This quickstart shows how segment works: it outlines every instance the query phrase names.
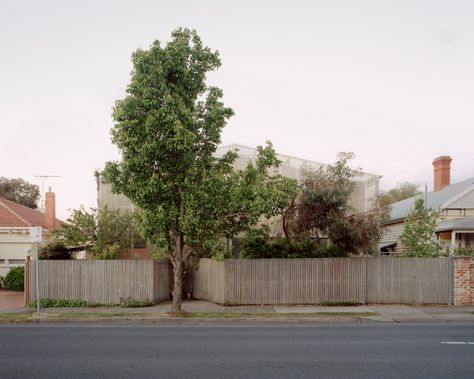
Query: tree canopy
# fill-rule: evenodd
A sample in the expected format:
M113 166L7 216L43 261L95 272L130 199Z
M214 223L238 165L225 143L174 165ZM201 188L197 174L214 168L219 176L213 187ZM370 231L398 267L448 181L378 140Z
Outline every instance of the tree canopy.
M387 206L394 203L402 200L407 199L420 194L419 186L415 184L407 182L399 183L393 188L388 191L384 192L379 195L379 201L381 206Z
M39 187L36 185L30 183L23 179L19 178L13 179L15 178L9 179L4 177L0 177L0 197L7 199L34 209L38 208L38 203L40 196Z
M387 216L388 210L376 203L370 212L355 213L351 203L351 196L355 187L355 180L361 173L360 169L350 167L349 162L355 156L351 153L340 153L337 160L334 164L321 167L317 170L307 170L298 195L294 197L289 207L285 210L283 226L290 250L293 248L293 242L310 241L317 245L324 241L332 243L341 251L347 253L374 253L382 232L382 224Z
M255 164L250 163L246 169L234 173L233 164L238 152L229 152L219 159L214 154L221 140L221 132L234 112L222 102L223 93L221 89L206 84L206 74L218 68L221 64L218 52L205 47L196 32L186 29L177 29L172 34L171 41L164 46L156 40L147 51L140 49L132 54L133 69L125 98L116 102L113 114L115 123L112 132L112 141L119 149L122 156L121 161L107 162L104 172L105 178L112 184L113 190L124 194L140 208L138 219L146 238L168 250L174 269L174 282L172 312L179 312L181 308L183 263L187 256L207 249L221 237L229 237L246 230L256 223L262 215L269 216L282 211L296 186L295 182L281 177L269 175L269 168L280 164L271 144L261 147Z
M86 250L93 253L97 259L113 259L118 257L120 251L130 246L133 229L132 217L129 213L121 214L117 211L104 208L100 210L92 209L89 212L81 208L72 211L71 215L56 233L56 238L53 244L47 248L48 251L69 251Z

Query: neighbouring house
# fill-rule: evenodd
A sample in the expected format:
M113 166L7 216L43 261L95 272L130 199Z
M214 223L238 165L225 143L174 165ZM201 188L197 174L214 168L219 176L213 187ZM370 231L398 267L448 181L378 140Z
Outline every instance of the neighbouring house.
M56 218L55 211L55 194L50 191L45 194L45 208L44 213L39 211L6 199L0 198L0 276L4 277L12 267L24 264L26 258L31 252L33 247L30 241L29 231L31 227L42 227L42 233L44 244L51 240L52 236L52 231L60 227L62 222Z
M432 192L427 192L425 202L428 209L440 209L442 218L437 224L435 236L433 236L447 247L449 246L452 250L457 247L474 247L474 177L452 184L450 182L450 172L452 159L448 156L441 156L433 160L434 174L434 188ZM392 204L389 219L385 225L385 233L380 243L380 253L403 252L403 247L399 241L404 229L404 221L406 217L413 209L415 200L426 195L421 194Z

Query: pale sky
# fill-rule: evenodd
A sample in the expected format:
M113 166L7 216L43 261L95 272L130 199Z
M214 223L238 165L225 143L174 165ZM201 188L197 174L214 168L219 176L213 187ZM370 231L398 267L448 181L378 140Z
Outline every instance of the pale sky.
M474 176L474 1L381 1L113 1L0 1L0 177L20 177L37 184L41 183L34 175L41 174L62 176L45 182L56 192L58 217L66 219L71 208L96 206L95 169L102 169L106 161L118 158L117 150L110 142L111 110L115 100L124 97L131 69L130 55L137 47L146 48L156 39L168 41L172 30L180 26L196 29L206 45L221 52L222 68L209 76L209 83L223 88L225 103L236 111L222 135L223 144L237 143L254 147L270 139L278 152L321 162L333 162L338 151L353 151L357 157L354 163L368 172L382 175L382 188L387 189L404 180L432 186L432 159L440 155L452 155L452 183Z

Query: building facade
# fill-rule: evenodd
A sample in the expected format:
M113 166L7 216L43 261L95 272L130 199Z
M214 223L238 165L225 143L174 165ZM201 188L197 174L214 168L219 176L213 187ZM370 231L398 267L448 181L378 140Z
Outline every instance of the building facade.
M438 221L434 238L446 247L452 250L462 247L467 248L474 248L474 177L452 184L450 182L450 166L452 159L448 156L440 156L433 161L434 175L434 190L392 204L389 220L385 223L385 233L381 240L380 245L381 252L386 253L394 252L399 253L404 251L400 239L404 229L404 222L406 217L413 209L415 202L418 198L426 196L425 205L428 209L440 210L442 216Z

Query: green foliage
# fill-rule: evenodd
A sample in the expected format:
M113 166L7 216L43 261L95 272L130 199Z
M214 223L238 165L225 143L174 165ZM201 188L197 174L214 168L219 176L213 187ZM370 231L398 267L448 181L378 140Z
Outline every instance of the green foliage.
M80 299L70 299L48 298L40 298L40 308L66 308L89 307L95 307L99 305L97 304L88 302L88 301ZM35 308L37 307L37 301L35 300L30 302L29 306Z
M154 305L153 301L141 300L136 300L129 298L122 300L120 304L103 305L96 303L92 303L82 299L72 299L50 298L40 298L40 308L67 308L90 307L101 307L99 306L118 307L132 308L139 307L146 307ZM35 300L29 303L29 307L37 308L37 301Z
M456 247L453 253L454 256L459 256L474 257L474 249L471 247Z
M372 211L358 214L354 214L351 204L351 196L355 187L355 180L361 173L360 169L350 168L349 163L353 157L353 153L340 153L337 160L333 165L323 166L315 171L307 170L300 192L285 211L283 219L284 231L290 250L294 250L296 243L310 242L316 245L323 244L327 238L340 250L350 253L367 254L377 253L377 245L382 232L382 225L388 214L388 209L381 207L376 203Z
M177 29L172 34L171 42L163 46L156 40L148 50L139 49L132 56L133 69L125 98L116 102L113 114L115 124L112 130L112 141L120 150L122 157L121 162L107 162L103 175L111 184L114 192L123 193L140 209L138 217L142 232L153 244L168 252L175 269L175 282L173 311L178 312L180 308L181 291L179 283L183 260L190 254L196 255L209 250L223 237L232 237L256 224L262 214L269 217L282 211L296 186L295 182L278 176L269 177L268 169L279 164L271 144L260 148L257 162L238 172L234 172L232 164L237 156L237 152L230 152L220 158L214 156L222 130L233 113L232 109L225 106L222 101L223 92L219 88L206 86L206 75L220 66L219 54L204 46L196 32L185 29Z
M94 253L96 259L114 259L119 255L120 251L130 246L131 236L133 229L132 217L129 213L121 214L119 211L111 210L106 207L100 210L92 209L89 213L83 209L73 210L71 215L63 226L56 234L56 245L72 249L83 249Z
M424 204L424 200L421 198L416 200L413 210L408 215L405 220L404 226L404 230L401 236L401 241L405 255L411 257L434 257L443 255L442 249L439 243L434 240L435 230L436 225L441 216L440 211L436 210L426 209Z
M12 267L7 274L4 279L4 285L6 289L8 289L16 291L23 291L24 289L24 281L25 271L24 266L15 266L17 267Z
M341 257L348 255L333 244L317 244L311 241L307 240L299 242L295 242L290 250L286 239L282 237L271 238L268 234L268 230L262 228L249 231L242 240L241 248L242 250L241 254L243 258L250 259L289 258L318 258Z
M38 201L40 196L39 187L24 180L20 178L13 179L9 179L4 177L0 177L0 198L7 199L34 209L38 207Z
M51 260L67 260L72 259L73 255L76 250L67 248L67 247L63 241L54 240L45 246L40 250L42 250L40 254L40 259Z
M410 198L419 194L418 185L412 183L406 182L398 183L396 187L380 194L378 199L382 207L388 206L393 203L406 199Z

